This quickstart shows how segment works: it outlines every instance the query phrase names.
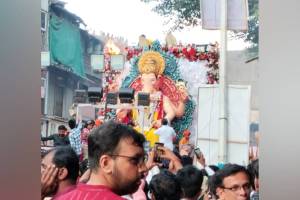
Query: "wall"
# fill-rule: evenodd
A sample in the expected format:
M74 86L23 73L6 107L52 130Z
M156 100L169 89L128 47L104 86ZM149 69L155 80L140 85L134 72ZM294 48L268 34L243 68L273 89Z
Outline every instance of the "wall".
M229 51L228 53L227 64L227 78L228 84L249 85L251 85L251 109L254 110L258 110L259 108L258 85L258 77L259 79L258 70L258 61L257 59L253 61L246 63L247 59L245 55L245 51Z

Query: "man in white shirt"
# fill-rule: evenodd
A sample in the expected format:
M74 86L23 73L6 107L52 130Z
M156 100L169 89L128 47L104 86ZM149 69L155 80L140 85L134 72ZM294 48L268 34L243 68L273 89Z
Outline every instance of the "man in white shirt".
M168 125L168 121L167 119L163 119L162 122L162 126L158 129L155 132L155 134L159 135L159 142L165 144L163 145L172 151L173 151L173 141L176 135L175 131L174 130L171 126Z

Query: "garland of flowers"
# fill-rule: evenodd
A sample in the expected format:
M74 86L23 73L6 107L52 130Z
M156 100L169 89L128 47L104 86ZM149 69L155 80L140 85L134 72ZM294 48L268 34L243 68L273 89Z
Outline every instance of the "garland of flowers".
M108 52L108 51L105 50L104 53L104 73L103 71L104 76L102 76L102 80L103 94L102 100L106 99L106 96L108 92L108 86L110 81L109 81L111 76L110 73L110 56Z
M197 45L199 46L193 45L183 46L181 45L168 48L169 47L163 47L159 50L162 54L165 59L172 61L174 60L173 57L176 59L186 59L190 61L190 62L203 61L207 60L208 64L206 65L209 69L207 73L207 84L213 84L218 83L219 79L219 65L218 67L219 54L218 43L213 44L205 45ZM132 60L132 64L136 64L137 60L136 58L140 56L143 51L149 49L144 49L137 47L126 47L125 49L127 53L126 56L127 60L130 61ZM154 49L158 51L157 47L154 45L157 45L157 42L153 42L149 48ZM174 64L169 66L175 66ZM172 57L171 60L170 56Z
M101 101L104 102L106 101L107 93L110 92L110 87L115 81L115 77L116 73L118 73L117 71L111 70L111 55L106 47L104 50L104 70L103 72L104 76L102 76L102 81L103 95ZM98 115L103 116L106 114L109 119L113 119L114 118L116 114L114 110L108 108L106 109L107 110L103 109L98 112Z

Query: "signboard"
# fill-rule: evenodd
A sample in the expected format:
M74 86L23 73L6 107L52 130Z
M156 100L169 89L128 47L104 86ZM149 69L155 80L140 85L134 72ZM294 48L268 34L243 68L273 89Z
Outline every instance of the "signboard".
M119 55L111 55L111 69L114 70L123 70L125 62L125 56L121 54L117 54Z
M251 91L250 86L229 85L228 88L228 136L227 148L228 162L236 163L242 165L248 165L249 140L250 108ZM219 140L219 93L219 89L217 85L206 85L204 86L200 86L198 90L198 116L197 137L196 144L204 154L208 164L218 164Z
M247 0L228 0L227 7L227 17L228 15L227 24L227 29L230 30L237 30L244 31L248 30L248 5ZM202 24L202 28L205 29L213 30L220 29L220 24L221 4L221 0L201 0L201 6Z
M95 108L93 105L89 104L78 104L77 107L76 121L79 122L79 120L89 120L93 119L93 121L96 117L96 113Z
M91 55L91 66L94 71L102 72L104 69L104 55Z

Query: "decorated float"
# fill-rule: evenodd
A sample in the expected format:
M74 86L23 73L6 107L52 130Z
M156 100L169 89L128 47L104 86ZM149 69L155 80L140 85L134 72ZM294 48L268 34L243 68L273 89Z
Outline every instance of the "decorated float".
M195 111L197 90L199 84L213 84L218 82L218 44L200 45L189 45L185 46L181 45L167 45L163 46L157 41L152 42L141 37L139 45L135 47L125 47L125 56L126 60L124 69L120 71L114 71L109 68L109 56L110 52L106 49L106 57L105 75L103 80L104 84L105 93L118 91L121 88L132 88L135 92L134 105L136 105L137 97L139 93L150 93L150 105L141 111L135 107L131 107L119 109L112 109L108 112L111 118L126 122L130 121L140 132L144 133L151 146L158 140L158 136L154 134L154 131L161 126L161 121L164 117L169 121L171 126L176 130L178 142L182 137L183 132L188 129L192 131L192 138L196 126L194 109Z

